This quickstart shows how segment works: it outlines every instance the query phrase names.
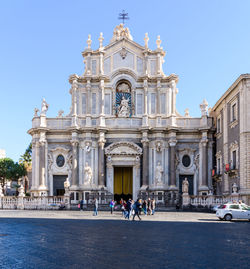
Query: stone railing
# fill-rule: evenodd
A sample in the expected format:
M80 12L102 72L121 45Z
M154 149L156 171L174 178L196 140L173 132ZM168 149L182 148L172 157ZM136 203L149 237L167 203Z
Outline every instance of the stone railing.
M64 208L69 209L70 207L70 202L68 198L64 196L57 196L35 197L13 197L3 196L5 197L0 197L0 209L16 209L37 210L50 210Z
M209 206L220 205L229 202L238 202L240 199L240 197L235 195L227 196L225 197L221 196L209 195L207 196L197 196L193 198L191 197L188 199L187 199L185 204L183 203L184 207L186 205L199 206Z

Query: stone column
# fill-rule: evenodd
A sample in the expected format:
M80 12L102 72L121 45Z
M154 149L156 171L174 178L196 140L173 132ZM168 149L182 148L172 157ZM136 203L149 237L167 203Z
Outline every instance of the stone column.
M175 160L176 146L177 140L173 139L170 139L169 143L170 147L170 189L172 189L177 190L176 183L176 169Z
M99 136L98 145L99 143L98 152L98 183L99 187L104 187L105 185L105 175L104 158L104 146L106 141L105 140L105 135L102 131Z
M143 126L148 126L148 82L146 78L144 81L144 109L143 122Z
M201 191L205 190L206 192L208 189L208 157L208 151L207 144L208 140L207 139L203 139L201 142L202 149L201 147L202 153L202 178L200 190Z
M39 153L40 157L39 178L39 188L41 187L45 187L45 147L46 141L40 141L40 149Z
M105 80L101 79L99 89L100 87L101 92L100 99L101 99L100 120L100 126L104 127L105 125L105 112L104 108L105 104L105 94L104 81Z
M78 140L71 140L72 148L72 188L77 188L79 185L79 179L78 170L79 164L78 165L79 158L78 150L79 151L78 147L79 143Z
M87 91L86 106L86 126L89 127L92 125L91 122L91 84L89 78L87 81L86 87Z
M35 164L34 168L35 166L34 176L32 173L32 179L33 177L32 184L33 182L32 189L37 189L39 185L39 166L40 160L39 155L40 157L39 152L40 144L37 140L37 142L35 142Z
M142 185L146 187L149 185L149 153L149 140L146 138L141 141L143 145L143 159L142 176Z

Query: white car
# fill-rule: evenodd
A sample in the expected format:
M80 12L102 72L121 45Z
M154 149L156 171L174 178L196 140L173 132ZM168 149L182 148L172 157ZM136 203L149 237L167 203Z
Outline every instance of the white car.
M245 204L232 203L228 203L219 207L217 211L216 210L216 215L220 220L224 220L229 221L232 219L248 219L250 222L250 208L249 206Z

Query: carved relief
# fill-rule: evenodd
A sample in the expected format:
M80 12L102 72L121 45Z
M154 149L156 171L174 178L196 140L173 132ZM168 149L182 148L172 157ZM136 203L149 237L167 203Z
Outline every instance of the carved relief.
M126 29L122 23L121 24L116 26L113 32L113 38L112 36L111 42L113 42L117 40L119 40L123 38L127 38L128 39L133 40L133 39L128 28L126 26Z

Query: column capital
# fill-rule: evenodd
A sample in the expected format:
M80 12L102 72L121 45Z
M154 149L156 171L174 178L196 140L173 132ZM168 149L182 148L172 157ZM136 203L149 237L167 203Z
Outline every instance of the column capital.
M175 139L170 139L168 142L170 146L171 147L172 147L176 146L177 142L177 140Z
M77 140L70 140L70 142L73 147L77 147L79 145L79 141Z
M149 142L149 139L145 138L144 137L141 141L141 142L143 145L144 146L148 146Z
M205 147L206 145L207 147L208 139L202 139L200 142L201 145Z

